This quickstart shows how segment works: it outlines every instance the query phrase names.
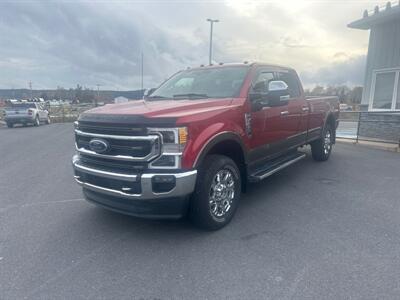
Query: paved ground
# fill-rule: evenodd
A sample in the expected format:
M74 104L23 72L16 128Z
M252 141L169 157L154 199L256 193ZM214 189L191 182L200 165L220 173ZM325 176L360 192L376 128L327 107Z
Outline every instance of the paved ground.
M8 129L0 128L0 299L56 299L60 298L125 299L224 299L398 299L400 295L400 154L369 149L358 146L339 144L335 147L331 160L325 163L315 163L309 158L275 175L263 183L252 186L249 193L245 195L234 221L226 228L217 232L209 233L196 230L186 221L174 222L144 221L106 211L83 201L79 187L73 182L70 161L73 151L72 124L54 124L49 126Z

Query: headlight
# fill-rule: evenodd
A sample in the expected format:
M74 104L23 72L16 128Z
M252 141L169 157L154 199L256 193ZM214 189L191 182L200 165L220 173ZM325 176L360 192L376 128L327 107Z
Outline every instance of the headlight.
M162 154L159 158L152 162L149 166L151 168L180 168L181 162L181 156L188 139L188 132L186 127L179 127L175 128L148 128L148 133L156 133L161 135L163 140L162 149Z
M187 140L188 133L186 127L179 127L177 128L148 128L148 132L151 133L158 133L162 135L164 144L177 144L182 145L186 144Z

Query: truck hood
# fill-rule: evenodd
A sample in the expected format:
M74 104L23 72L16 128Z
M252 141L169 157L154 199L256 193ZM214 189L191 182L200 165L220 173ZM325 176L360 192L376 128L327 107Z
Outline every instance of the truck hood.
M133 115L151 118L179 118L179 117L208 112L225 109L232 103L232 98L223 98L225 99L183 100L172 100L150 101L146 101L142 100L119 104L110 104L90 110L84 113L85 115L89 114L114 115Z

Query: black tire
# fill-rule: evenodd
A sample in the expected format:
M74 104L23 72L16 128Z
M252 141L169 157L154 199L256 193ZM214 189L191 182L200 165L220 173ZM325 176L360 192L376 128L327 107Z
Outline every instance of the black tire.
M191 198L189 213L190 218L194 224L203 229L210 230L217 230L227 225L233 217L238 206L241 194L241 181L240 172L237 166L233 160L223 155L208 155L199 169L196 186L195 190ZM220 201L216 200L211 203L210 199L220 199ZM223 215L218 215L223 213Z
M334 138L335 134L334 129L331 124L327 123L323 131L322 136L321 138L311 143L312 156L314 160L319 161L325 161L329 159L332 149L332 147L334 143Z
M6 123L8 128L13 128L14 126L14 124L10 122L8 122Z
M35 127L40 126L40 121L38 116L37 115L34 122L34 126L37 126Z

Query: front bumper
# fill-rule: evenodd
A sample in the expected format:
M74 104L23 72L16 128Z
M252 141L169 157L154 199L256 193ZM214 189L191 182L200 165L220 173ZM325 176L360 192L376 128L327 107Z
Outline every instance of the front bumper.
M186 196L190 195L194 190L196 182L197 171L193 170L179 173L151 173L135 174L117 173L96 169L90 168L81 164L79 160L79 156L75 155L72 161L76 182L83 187L86 199L99 205L112 210L127 214L144 217L178 217L183 215L187 205ZM165 192L160 192L154 191L154 183L153 178L157 177L162 178L163 176L173 178L175 183L173 188ZM134 184L138 186L139 193L131 193L124 191L124 188L120 189L105 187L104 184L107 180L115 182L126 183L127 186ZM89 183L85 179L89 175L92 179ZM98 178L99 183L96 183L96 178Z

